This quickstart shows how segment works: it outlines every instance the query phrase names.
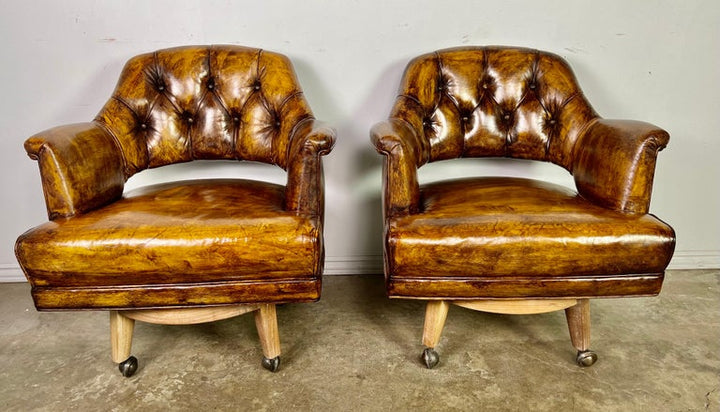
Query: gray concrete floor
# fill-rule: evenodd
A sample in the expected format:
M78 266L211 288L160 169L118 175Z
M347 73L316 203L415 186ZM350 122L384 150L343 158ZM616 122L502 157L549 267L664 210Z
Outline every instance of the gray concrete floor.
M281 369L275 375L260 368L261 353L252 314L202 325L166 326L137 323L133 349L141 367L133 378L123 378L110 360L107 312L37 313L33 307L27 284L0 284L0 410L330 410L559 410L660 410L665 411L720 410L720 270L670 271L660 297L592 300L593 348L599 355L599 363L587 369L576 367L563 312L522 316L496 315L451 307L440 346L441 364L429 371L419 364L424 306L421 302L386 299L381 276L326 276L322 300L316 303L284 305L278 311L283 353Z

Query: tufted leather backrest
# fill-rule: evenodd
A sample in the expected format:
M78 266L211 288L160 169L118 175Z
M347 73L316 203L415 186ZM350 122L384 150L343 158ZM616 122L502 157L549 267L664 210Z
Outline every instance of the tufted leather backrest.
M422 147L418 157L418 166L430 161L461 157L502 156L550 161L571 170L574 144L583 128L597 115L583 95L570 68L564 60L556 55L529 49L500 47L464 47L443 50L417 57L407 66L391 117L407 120L421 136Z
M161 50L133 57L125 66L113 95L95 119L115 137L123 153L126 177L146 168L199 159L236 159L260 161L287 167L288 140L294 127L303 120L313 116L295 76L291 63L285 56L261 50L237 46L192 46Z

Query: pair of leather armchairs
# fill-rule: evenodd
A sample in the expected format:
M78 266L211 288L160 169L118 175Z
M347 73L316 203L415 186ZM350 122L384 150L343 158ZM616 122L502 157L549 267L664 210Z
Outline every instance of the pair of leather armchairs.
M25 149L39 163L49 221L22 234L15 245L17 257L31 285L37 310L109 310L113 358L125 377L137 370L137 360L130 354L134 320L167 324L203 323L254 311L263 352L262 365L274 372L279 366L280 349L275 304L319 300L324 256L323 239L324 187L321 157L332 150L336 132L315 120L287 58L278 53L235 46L171 48L135 57L126 64L114 94L92 122L56 127L27 139ZM408 65L390 118L371 129L372 142L385 157L383 180L385 231L385 272L389 297L427 300L422 357L429 368L439 360L436 348L450 303L473 309L503 313L536 313L565 309L578 363L588 367L597 357L589 348L589 298L658 294L674 247L674 230L648 212L656 155L667 143L669 134L647 123L601 119L588 104L567 64L556 55L522 48L466 47L419 56ZM425 163L462 157L510 157L553 162L574 174L577 191L531 179L482 177L420 185L416 170ZM197 159L228 159L256 161L277 165L287 171L286 186L240 179L182 181L151 186L124 193L125 180L141 170Z

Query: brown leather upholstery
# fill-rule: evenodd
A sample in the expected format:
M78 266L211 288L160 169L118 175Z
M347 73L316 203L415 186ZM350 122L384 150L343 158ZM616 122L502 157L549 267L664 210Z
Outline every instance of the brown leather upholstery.
M127 62L113 95L93 122L57 127L33 136L25 144L28 154L39 162L50 221L23 234L16 243L16 255L31 284L38 309L134 308L199 306L260 302L309 301L319 299L323 261L323 172L320 157L332 150L335 132L315 121L287 58L276 53L237 46L196 46L168 49L138 56ZM252 160L276 165L288 171L287 186L244 180L215 180L180 182L149 187L123 194L124 182L143 169L196 159L223 159Z
M660 291L664 271L672 256L676 239L672 228L648 212L657 152L667 145L668 133L645 122L601 119L588 103L567 63L556 55L535 50L505 47L464 47L438 51L417 57L408 64L390 118L374 126L370 134L377 151L384 155L383 194L385 222L385 270L389 297L460 300L546 298L584 298L600 296L654 295ZM552 162L574 175L577 192L557 185L526 179L495 177L479 177L420 185L417 169L426 163L463 157L507 157Z
M35 297L40 306L85 307L112 308L154 306L159 305L143 286L220 282L227 285L214 293L193 294L185 286L182 298L183 304L192 305L261 302L316 299L320 294L321 252L318 222L284 210L284 187L267 183L242 180L194 180L145 187L129 193L121 199L94 212L49 222L36 228L22 239L18 253L38 290ZM60 287L106 287L108 291L85 303L76 297L68 301L55 302L45 288ZM121 294L113 293L112 286L135 286Z
M527 179L490 177L459 180L430 184L423 187L421 213L398 217L388 226L388 266L391 275L388 285L389 293L394 296L471 298L566 297L615 296L629 294L654 294L659 291L662 279L654 274L662 273L672 255L673 233L669 227L651 215L634 216L617 213L588 202L571 190L554 184ZM444 285L431 284L430 279L442 281ZM612 278L618 274L623 274L625 278Z

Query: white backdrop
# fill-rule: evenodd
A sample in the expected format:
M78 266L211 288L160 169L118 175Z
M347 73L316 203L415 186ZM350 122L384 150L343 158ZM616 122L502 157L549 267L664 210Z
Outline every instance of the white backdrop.
M0 71L4 98L0 102L0 192L2 196L0 243L0 280L22 280L13 252L14 239L23 231L46 220L37 165L25 156L21 143L31 134L56 125L91 120L110 95L124 62L135 54L183 44L239 44L281 52L291 58L316 117L338 128L337 148L325 159L327 192L326 242L328 274L381 273L380 159L369 144L368 128L388 115L403 68L410 58L436 49L462 45L512 45L538 48L560 54L570 62L589 100L603 117L638 119L654 123L671 132L670 147L660 154L651 211L675 227L678 237L677 251L671 267L720 267L720 168L719 163L720 97L720 1L692 1L472 1L252 1L94 1L52 2L0 0ZM489 173L532 176L572 185L568 173L552 165L495 159L436 163L420 170L425 181L447 176ZM144 172L132 178L127 188L166 179L214 176L252 176L284 183L282 171L260 165L218 162L186 164Z

